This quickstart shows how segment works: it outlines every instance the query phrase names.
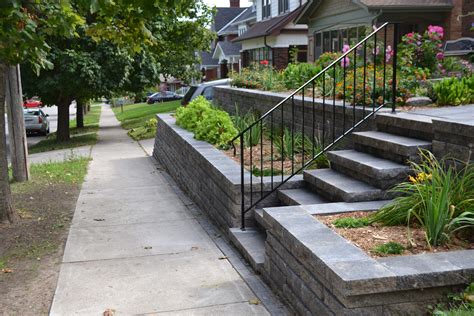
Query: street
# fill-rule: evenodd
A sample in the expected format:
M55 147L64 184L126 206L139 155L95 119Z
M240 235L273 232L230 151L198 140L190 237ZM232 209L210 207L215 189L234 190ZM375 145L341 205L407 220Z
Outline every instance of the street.
M50 116L48 117L50 124L50 133L56 132L57 128L57 121L58 115L57 106L53 106L49 107L42 107L42 111ZM37 143L46 138L45 136L34 134L31 135L27 135L28 146L31 146ZM74 119L76 114L75 101L70 105L70 119ZM6 131L7 137L7 150L9 147L9 138L8 136L9 132L7 127ZM7 121L6 126L8 126L7 117L5 114L6 123Z

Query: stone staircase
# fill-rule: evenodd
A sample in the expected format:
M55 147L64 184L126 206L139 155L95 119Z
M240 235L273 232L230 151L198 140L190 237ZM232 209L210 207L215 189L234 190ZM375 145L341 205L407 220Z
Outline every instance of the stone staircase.
M305 182L305 188L280 190L277 193L281 206L311 205L313 209L323 210L329 214L336 212L363 211L372 211L377 210L396 195L388 190L398 183L406 180L410 172L407 160L418 161L419 148L431 150L433 136L430 118L406 113L389 114L385 113L377 115L376 119L377 131L353 132L354 149L346 150L338 150L327 152L331 167L327 169L309 170L304 171L303 178ZM256 226L243 231L237 228L231 229L231 235L234 243L256 271L261 271L264 261L266 226L263 216L263 210L256 210L254 214Z

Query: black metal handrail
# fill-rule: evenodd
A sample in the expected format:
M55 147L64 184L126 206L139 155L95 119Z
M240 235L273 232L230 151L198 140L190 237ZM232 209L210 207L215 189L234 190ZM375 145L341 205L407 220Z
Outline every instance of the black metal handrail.
M240 145L241 179L241 228L245 230L245 214L266 198L294 176L306 168L359 126L365 122L387 104L391 104L392 112L395 112L397 80L397 59L398 25L393 23L393 50L387 43L387 30L390 23L384 23L351 48L288 96L243 130L232 140L232 144L239 139ZM264 189L264 140L263 136L265 120L270 121L269 149L270 153L270 189ZM342 133L336 134L336 108L341 105L336 105L336 71L342 71ZM377 68L377 60L381 56L377 42L377 36L383 32L382 77L382 89L377 101ZM317 129L322 132L322 138L316 139L316 100L315 95L316 89L322 90L322 127ZM311 144L307 140L308 132L305 128L305 91L311 91L310 98L312 115ZM253 144L255 140L251 136L256 136L260 145L260 176L253 176ZM301 134L295 134L296 119L295 96L301 95L301 109L302 113ZM248 161L251 168L248 186L249 204L245 200L246 191L245 174L246 159L245 155L246 143L250 146ZM279 183L274 184L275 162L274 157L275 145L280 153L279 165L281 168L277 175L281 176ZM346 129L347 120L346 115L346 99L352 97L352 124ZM373 43L372 59L373 65L373 74L367 72L369 62L367 48L371 39ZM359 67L363 69L362 95L357 94L358 80L356 71ZM254 194L259 192L254 190L254 177L260 178L260 193L258 198L254 199ZM332 126L327 127L326 118L327 105L332 106L331 116L332 120ZM285 106L288 102L291 107L290 122L284 120ZM291 173L285 177L285 162L289 156L291 160ZM392 72L391 83L387 81L387 65L391 59ZM356 105L362 105L363 117L356 121ZM330 87L332 82L332 92L327 93L327 74L332 75L332 80L328 80ZM391 102L387 102L387 82L391 89ZM346 80L349 71L352 71L353 80L349 85ZM274 129L275 125L280 127L281 131L276 139ZM291 125L291 142L288 138L289 131L284 125ZM371 100L371 109L366 115L367 107L366 102ZM352 94L346 96L346 89L352 85ZM363 56L362 66L358 66L358 59ZM280 119L277 124L273 118L280 115ZM295 155L301 155L301 161L295 160ZM350 66L350 58L353 58L352 69L348 70ZM328 96L332 97L332 102L326 103ZM368 83L369 75L373 76L373 81ZM299 168L295 168L295 162L301 163ZM371 93L371 99L367 97L367 91ZM287 145L292 150L284 150ZM312 146L308 153L307 145ZM372 83L372 90L366 91L369 86L369 90ZM357 52L363 47L362 53ZM304 158L311 153L310 158ZM299 147L295 151L295 144ZM234 154L236 149L234 144Z

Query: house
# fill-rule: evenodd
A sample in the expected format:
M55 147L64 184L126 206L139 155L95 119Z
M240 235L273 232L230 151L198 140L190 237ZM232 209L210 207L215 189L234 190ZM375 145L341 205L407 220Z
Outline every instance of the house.
M230 62L234 62L235 57L234 52L240 50L240 45L230 41L238 36L238 28L233 29L229 28L231 24L237 17L243 13L247 8L240 8L240 0L230 0L230 7L220 7L216 8L216 12L213 18L213 23L211 26L211 30L217 33L217 38L211 43L210 52L200 52L201 62L199 68L203 75L203 80L208 81L226 77L228 70L227 64ZM218 54L215 56L216 48L218 48ZM231 55L223 55L220 53L226 53ZM221 45L224 42L229 42Z
M238 28L246 31L240 33L238 37L233 42L242 44L241 55L241 61L243 68L266 59L275 69L284 69L290 61L291 51L294 50L299 61L306 61L307 49L307 27L304 25L298 25L294 23L295 18L297 17L306 3L306 0L254 0L256 18L256 22L248 28L245 24Z
M341 51L344 44L352 45L363 38L368 26L389 22L399 23L400 37L410 32L423 32L430 25L439 25L445 27L445 39L455 39L461 37L473 37L473 32L471 28L473 21L474 1L470 0L310 0L296 19L297 23L308 26L308 61L315 61L322 53L332 51Z
M221 73L222 77L225 77L228 71L236 71L238 72L241 67L241 56L240 54L242 47L241 43L231 41L244 33L245 33L251 25L253 25L256 21L256 8L254 4L244 10L242 13L237 16L225 27L219 31L217 35L224 37L228 40L218 42L215 49L212 57L221 65Z

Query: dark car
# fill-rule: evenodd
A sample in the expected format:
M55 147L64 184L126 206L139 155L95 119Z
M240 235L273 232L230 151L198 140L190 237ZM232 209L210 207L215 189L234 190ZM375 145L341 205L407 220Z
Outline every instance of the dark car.
M177 94L173 92L167 91L163 91L165 92L160 92L152 94L152 95L147 98L147 102L148 104L152 104L158 102L162 102L169 101L178 100L182 99L182 96Z

